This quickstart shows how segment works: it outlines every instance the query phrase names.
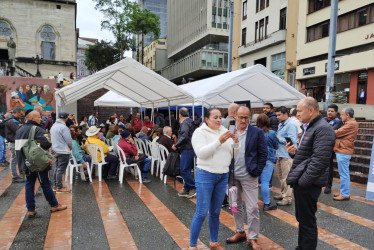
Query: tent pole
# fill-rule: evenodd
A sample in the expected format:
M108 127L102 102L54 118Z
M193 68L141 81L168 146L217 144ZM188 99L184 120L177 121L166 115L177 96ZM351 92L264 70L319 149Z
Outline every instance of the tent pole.
M204 109L204 102L202 102L202 121L204 121L204 112L205 114Z
M168 105L169 119L169 125L171 128L171 116L170 105L170 101L168 101Z
M151 116L151 120L154 124L154 104L153 104Z
M140 106L140 111L141 123L143 127L143 117L142 110L142 106Z
M194 108L194 104L193 102L192 111L192 119L194 122L195 109Z
M175 118L176 120L178 116L178 105L176 105Z

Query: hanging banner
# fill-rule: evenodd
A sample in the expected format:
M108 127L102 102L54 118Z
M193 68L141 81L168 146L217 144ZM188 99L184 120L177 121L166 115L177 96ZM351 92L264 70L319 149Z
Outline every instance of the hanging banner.
M373 143L371 155L370 165L368 177L367 190L366 195L366 199L369 200L373 200L374 202L374 136L373 138Z

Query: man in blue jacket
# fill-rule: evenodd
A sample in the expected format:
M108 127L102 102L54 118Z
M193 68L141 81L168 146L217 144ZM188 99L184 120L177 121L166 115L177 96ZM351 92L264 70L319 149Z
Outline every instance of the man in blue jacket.
M259 235L259 229L260 225L258 203L258 176L260 176L266 164L268 150L267 149L267 144L262 130L253 126L249 125L250 111L248 107L242 106L238 109L236 118L237 128L240 144L240 151L235 159L234 168L234 184L238 187L237 200L237 213L234 213L234 217L236 228L236 233L227 239L227 243L235 243L247 239L247 238L253 249L261 249L261 246L257 242ZM247 214L248 236L246 234L244 230L244 216L242 196L243 191ZM229 185L229 190L233 185L232 176L230 176Z
M286 183L286 179L290 170L292 164L292 160L286 149L286 137L290 138L293 144L296 145L297 141L298 131L297 125L289 118L289 113L287 108L283 106L276 108L276 113L279 123L277 132L277 136L279 143L279 147L276 151L276 155L277 159L276 168L278 173L281 186L281 194L274 197L274 199L279 200L276 205L283 206L290 205L292 202L292 188Z

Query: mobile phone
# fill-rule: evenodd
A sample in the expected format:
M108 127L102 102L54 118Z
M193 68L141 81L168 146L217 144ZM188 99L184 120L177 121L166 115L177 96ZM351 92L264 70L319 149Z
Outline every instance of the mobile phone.
M231 120L229 123L229 129L230 133L234 134L235 132L235 120Z
M285 137L287 143L290 143L290 147L291 145L292 147L293 143L290 137Z

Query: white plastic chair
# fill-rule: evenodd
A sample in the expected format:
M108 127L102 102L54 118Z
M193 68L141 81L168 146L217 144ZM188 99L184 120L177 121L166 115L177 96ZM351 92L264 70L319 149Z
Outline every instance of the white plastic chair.
M147 152L148 158L152 159L150 158L152 158L152 153L151 149L152 145L151 141L147 140L144 142Z
M141 140L138 138L134 137L133 139L139 153L143 153L142 148L140 142Z
M117 145L116 146L118 151L120 163L119 178L120 183L122 184L123 181L124 169L127 168L133 167L134 171L134 175L136 179L136 177L137 173L139 178L138 178L140 183L142 183L141 171L140 170L137 164L138 163L127 164L126 160L126 156L123 150ZM123 158L123 162L122 160Z
M71 160L70 160L69 161L68 167L67 167L65 176L65 180L66 182L69 175L70 177L70 184L74 183L73 182L73 172L75 167L76 171L80 173L81 177L81 179L85 181L86 179L85 177L83 164L78 164L73 154L71 154L72 159ZM87 169L88 173L90 182L92 182L92 176L90 167L88 164ZM73 162L72 164L71 161L72 160Z
M167 159L167 157L169 153L169 152L166 147L160 144L159 143L160 155L160 179L163 180L163 176L162 172ZM158 169L157 167L157 171L158 173Z
M157 167L156 176L157 176L160 163L160 154L159 143L155 141L154 140L151 144L151 152L152 156L151 161L151 167L150 165L151 171L152 176L153 174L155 165L156 167ZM154 164L158 164L156 165Z
M99 177L99 181L103 180L102 179L102 167L104 164L108 164L108 162L105 162L104 152L102 147L98 145L94 144L90 144L86 145L86 148L89 153L91 157L92 170L95 165L97 166L97 173ZM101 155L101 157L102 161L100 163L97 156L98 150Z
M105 144L108 146L113 146L112 143L111 139L105 139Z

